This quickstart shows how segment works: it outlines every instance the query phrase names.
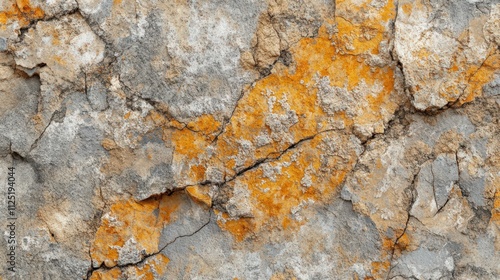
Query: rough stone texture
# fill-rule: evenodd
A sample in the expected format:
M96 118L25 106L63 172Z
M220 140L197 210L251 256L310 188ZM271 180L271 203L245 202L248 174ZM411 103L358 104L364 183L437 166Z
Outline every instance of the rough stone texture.
M7 0L0 2L0 178L2 193L0 217L4 234L0 240L1 252L8 252L7 207L8 167L16 167L16 273L9 271L8 255L0 254L0 279L500 279L500 28L500 2L493 0L465 1L348 0L278 1L176 1L86 0L64 1Z

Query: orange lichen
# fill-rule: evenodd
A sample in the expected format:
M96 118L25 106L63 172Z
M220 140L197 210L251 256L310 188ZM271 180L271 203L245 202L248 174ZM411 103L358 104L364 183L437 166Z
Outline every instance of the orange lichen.
M380 261L382 262L376 261L378 262L372 262L371 265L372 267L371 274L375 277L371 279L380 279L385 275L387 271L390 267L390 262L388 261Z
M199 117L197 117L194 121L188 122L187 127L193 130L198 131L204 134L209 136L210 140L212 140L214 136L213 135L221 129L221 123L215 119L213 115L211 115L205 114Z
M90 278L88 279L93 280L112 280L119 279L119 278L122 274L120 269L118 268L112 268L114 269L98 271L93 272Z
M387 114L392 114L397 107L398 97L394 86L395 80L394 65L369 66L369 58L386 50L380 48L388 21L395 16L393 0L389 2L372 17L355 22L343 17L337 17L328 25L337 24L338 33L330 34L326 24L320 28L318 38L304 38L290 48L294 62L290 67L276 66L272 74L259 80L250 88L246 88L244 94L222 134L213 143L215 136L222 130L222 124L211 115L203 115L184 125L177 122L154 110L145 119L163 130L163 139L171 145L175 151L173 161L184 183L195 185L206 179L207 166L219 168L230 179L237 171L255 164L257 160L273 158L277 160L247 171L226 184L233 186L237 183L246 188L249 194L248 200L252 205L253 217L231 217L227 214L214 210L219 218L217 222L221 228L228 231L240 242L250 235L266 229L281 228L294 229L305 223L292 214L312 203L327 202L354 166L357 158L357 151L350 137L341 133L323 131L335 129L331 123L338 122L348 132L355 124L371 126L383 122ZM153 198L138 205L130 201L114 205L109 215L130 225L126 229L113 225L106 218L98 232L93 250L93 258L99 262L105 261L116 262L118 252L109 246L121 246L132 237L148 252L157 246L159 230L166 218L155 218L154 209L162 204ZM360 92L366 95L362 104L357 101L347 104L353 111L339 110L331 113L321 106L319 79L327 79L330 87L337 87L354 96ZM186 187L187 194L195 200L211 205L208 194L198 186ZM361 4L357 13L363 13L373 8L368 1ZM325 146L332 143L343 153L327 152ZM308 139L294 149L282 154L291 144ZM132 215L141 220L133 227L129 219ZM264 165L274 170L272 175L264 174ZM256 139L266 139L260 142ZM143 244L146 239L149 244Z
M134 279L153 280L164 275L166 271L166 267L170 261L169 258L161 254L158 254L148 259L141 265L131 268L127 270L121 270L120 268L116 267L112 269L103 271L99 270L92 273L90 280L111 280L124 278L129 279Z
M290 218L291 212L302 203L327 200L330 196L342 182L349 171L353 168L356 157L354 150L349 151L348 158L343 159L337 156L327 156L317 149L325 141L333 141L325 135L319 135L302 146L299 152L287 152L277 162L269 163L271 169L278 170L272 177L264 177L263 168L252 170L237 178L236 183L247 187L254 202L254 217L250 219L246 218L229 220L225 222L218 222L221 227L233 233L239 241L251 231L256 232L265 228L272 228L275 224L290 228L298 226L304 223ZM311 178L311 186L303 186L301 182L308 171ZM348 143L349 139L341 138L342 142ZM326 173L320 170L329 170Z
M494 197L493 208L491 211L491 221L494 222L499 223L500 226L500 188L499 186L495 193Z
M133 271L129 272L129 278L135 279L152 280L158 279L160 277L166 272L166 267L170 261L169 258L161 254L157 254L152 258L147 260L142 267L134 267Z
M204 153L208 144L205 138L200 136L198 133L188 130L177 130L172 132L171 140L175 148L176 153L179 155L187 156L187 158L195 158L199 155Z
M235 237L237 241L242 241L246 237L247 237L249 233L254 231L255 225L252 220L252 218L241 218L236 220L234 219L230 219L228 213L222 213L218 210L214 210L215 214L221 215L223 219L219 219L217 222L219 226L223 229L227 230L229 232Z
M17 21L20 27L24 27L29 25L30 21L43 18L45 14L43 10L38 7L34 7L31 5L29 0L17 0L12 5L10 9L4 11L0 11L0 25L6 25L10 21Z
M468 86L467 90L468 94L460 101L461 104L465 103L470 102L482 94L482 88L488 83L492 81L493 77L496 72L500 71L500 52L497 48L492 54L488 56L481 66L475 69L471 67L468 72L473 74L466 74L468 82Z
M144 201L138 202L131 200L123 201L115 203L111 208L109 214L103 218L102 223L97 232L91 251L92 259L99 264L103 262L108 268L116 265L119 258L119 253L118 248L122 247L129 241L135 244L139 251L143 250L147 255L157 251L161 232L165 224L169 223L171 218L171 214L176 211L182 200L180 194L175 194L171 196L164 196L161 198L151 198Z
M209 207L211 207L212 203L211 197L209 196L208 191L208 187L202 186L189 186L185 188L186 192L189 196L192 199L196 202L204 204Z
M206 167L203 165L193 165L190 169L190 174L195 180L199 182L203 181L206 170Z

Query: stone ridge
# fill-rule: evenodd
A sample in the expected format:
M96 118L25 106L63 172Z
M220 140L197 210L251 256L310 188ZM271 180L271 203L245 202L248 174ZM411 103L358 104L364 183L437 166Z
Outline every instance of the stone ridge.
M500 279L500 145L500 4L495 1L320 0L304 1L168 1L6 0L0 4L0 144L0 182L8 182L8 167L16 167L16 273L9 271L9 255L0 254L0 279L380 279ZM0 220L7 221L10 213L0 210ZM0 246L8 248L7 230ZM7 200L1 200L2 209L7 209Z

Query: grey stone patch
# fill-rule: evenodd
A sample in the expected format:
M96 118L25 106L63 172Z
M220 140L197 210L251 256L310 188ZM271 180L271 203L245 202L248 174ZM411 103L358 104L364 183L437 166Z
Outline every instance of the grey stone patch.
M126 191L132 193L137 201L143 200L153 195L165 193L166 191L171 190L176 186L175 178L172 166L173 149L166 147L163 142L156 142L152 141L133 151L135 159L129 167L125 168L120 174L110 176L109 180L120 189L118 191Z
M29 4L33 7L40 7L44 12L44 16L47 18L54 17L60 14L66 13L78 8L77 0L53 0L49 1L43 0L31 0Z
M242 86L257 78L256 73L244 70L239 63L240 51L250 47L250 42L256 28L258 17L265 5L255 1L242 0L228 2L175 4L168 2L160 4L142 3L134 9L127 7L117 8L121 15L109 14L109 4L99 4L85 3L83 9L86 16L99 26L118 53L117 69L120 73L120 79L128 89L127 94L137 94L142 97L168 106L170 112L175 118L183 120L206 113L221 113L227 115L231 112L236 101L240 95ZM99 15L107 17L102 19ZM190 30L187 34L186 27Z
M484 193L486 184L486 175L483 169L479 169L477 176L471 176L468 171L467 166L460 167L460 172L459 185L464 195L471 204L475 207L481 207L486 206L486 202L484 197Z
M107 91L106 87L99 82L97 82L92 85L89 88L87 92L87 97L90 104L93 110L99 111L103 111L104 110L108 107L107 96Z
M253 210L254 206L251 200L251 195L247 185L236 180L232 186L233 190L233 194L227 203L226 202L225 208L227 212L231 218L248 217L253 217Z
M182 208L178 210L176 216L171 218L171 222L166 225L161 232L159 244L159 249L175 241L180 237L189 235L195 232L208 222L211 216L210 211L195 202L183 195L183 203L179 206Z
M436 121L435 125L428 125L421 116L415 117L415 121L410 125L408 135L414 140L420 140L432 147L443 133L447 131L453 130L467 138L471 134L476 131L476 128L467 116L463 115L451 110L447 110L436 116Z
M141 140L141 145L146 145L149 143L159 144L163 144L164 146L164 142L162 138L162 133L161 129L157 129L144 135Z
M491 82L483 87L483 92L485 96L495 96L500 95L500 73L496 73L494 76L494 77Z
M123 246L116 248L119 256L117 262L118 265L124 265L136 263L140 261L143 257L144 253L144 250L140 250L137 246L137 241L133 238L127 240Z
M6 254L0 255L2 277L9 279L73 279L76 275L84 276L89 266L89 262L86 258L84 253L79 252L73 245L67 246L63 244L58 244L51 236L45 223L40 219L35 219L31 217L39 217L39 210L48 202L43 196L43 187L37 179L37 171L32 164L22 159L14 159L10 155L0 160L0 169L5 171L9 167L15 166L17 214L16 240L17 270L15 276L8 273ZM7 248L7 239L3 229L0 241L0 247ZM7 221L7 211L0 211L0 219ZM7 172L1 172L0 180L7 182ZM6 189L1 192L2 197L6 198Z
M26 258L26 262L21 261L20 266L21 269L17 272L18 279L54 279L59 280L70 279L74 279L77 277L85 278L89 265L89 261L82 257L83 256L73 254L61 245L51 243L48 247L43 249L38 255L36 255L34 260L29 260Z
M410 211L410 214L420 220L424 218L429 218L433 216L437 213L438 209L437 204L435 198L433 182L434 184L434 178L432 172L432 162L425 162L422 166L417 176L415 184L416 198L414 202Z
M449 154L441 154L433 161L432 166L433 183L434 187L436 204L438 209L442 208L448 199L449 195L454 183L458 181L459 177L458 172L458 167L455 155Z
M99 210L92 202L96 193L95 188L101 183L99 167L106 153L100 144L103 134L93 117L87 113L92 110L88 106L85 96L80 93L69 94L64 103L65 111L55 115L52 122L46 129L34 149L23 158L19 159L19 166L16 171L16 175L19 179L18 194L19 201L23 201L23 208L18 210L21 216L18 222L34 229L45 229L52 232L53 236L43 237L48 239L44 241L28 232L19 232L20 241L26 239L26 250L33 250L29 245L30 240L36 240L44 246L51 247L32 255L28 252L22 252L21 255L30 255L29 260L20 266L27 268L39 267L33 271L26 269L25 279L70 279L86 275L89 266L88 255L89 243L79 241L75 244L74 240L91 240L94 226L94 220Z
M4 38L0 37L0 51L6 51L7 49L7 42L6 38Z
M275 273L290 269L298 279L329 279L334 275L340 279L349 278L355 271L361 277L370 276L371 262L377 260L379 254L380 239L377 229L370 219L354 212L350 203L337 199L333 203L325 208L319 207L314 207L304 210L303 216L308 217L307 222L295 233L287 237L280 235L284 233L263 233L262 238L274 237L262 247L252 249L252 241L240 243L236 249L233 242L228 242L231 238L229 233L221 231L214 220L193 236L178 239L167 247L163 252L170 260L165 277L175 279L182 277L200 277L206 279L230 279L237 277L244 279L268 279ZM349 252L349 262L339 254L340 251Z
M396 265L392 270L392 275L399 275L405 278L428 279L438 280L439 279L452 279L452 273L455 268L455 263L451 254L445 249L433 251L426 248L418 248L418 249L402 256L396 261Z
M38 96L40 89L40 80L36 77L26 79L14 78L0 82L0 97L2 101L0 104L0 135L8 139L12 144L12 150L24 156L30 151L32 145L40 134L42 132L37 129L32 117L37 113Z
M89 21L95 24L100 25L110 16L112 9L113 4L113 0L105 0L99 1L94 2L88 1L82 1L82 3L79 3L79 8L81 12L85 17L89 19Z
M6 137L2 135L0 135L0 157L3 157L9 154L10 152L10 147L11 143L9 139Z

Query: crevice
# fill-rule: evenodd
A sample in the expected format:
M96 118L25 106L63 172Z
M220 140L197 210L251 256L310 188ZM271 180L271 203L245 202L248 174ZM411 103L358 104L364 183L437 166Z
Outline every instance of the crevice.
M98 270L110 270L114 268L119 268L121 269L136 266L138 266L143 264L152 257L153 257L161 253L169 246L174 243L179 239L193 236L202 230L211 222L212 218L212 213L210 210L208 219L202 226L193 232L189 234L181 235L178 236L173 240L162 247L158 251L142 256L141 260L137 261L137 262L118 265L119 264L109 267L105 266L104 262L99 265L99 266L94 268L92 265L92 257L90 256L91 260L91 265L87 273L87 280L91 277L94 272ZM91 254L89 249L89 255Z
M25 34L29 32L30 29L35 28L39 21L40 22L48 22L60 19L60 17L62 17L72 15L78 12L79 10L78 5L77 8L72 9L70 10L62 11L53 15L49 17L45 16L39 19L36 19L30 20L28 25L19 29L19 31L18 42L22 42L24 40ZM17 6L17 1L16 4Z
M394 256L396 252L396 248L398 244L401 239L405 234L408 228L409 222L412 217L414 218L410 213L414 203L415 203L415 194L414 196L415 189L415 185L417 177L420 172L420 167L413 175L413 177L409 187L410 189L411 199L409 204L406 210L407 212L407 218L402 232L395 240L392 246L391 252L389 260L389 268L386 277L387 280L389 280L390 275L394 266L393 267Z
M240 94L230 115L224 122L220 131L219 131L211 142L210 144L212 145L216 143L217 143L219 136L223 134L226 130L227 125L229 125L230 124L235 112L238 107L239 103L244 96L244 93L245 89L243 89Z
M389 262L390 266L388 271L387 274L386 279L388 280L392 271L393 267L394 268L393 264L394 256L396 249L396 247L399 241L404 235L406 233L411 216L408 212L408 216L406 221L405 226L402 233L397 237L392 247L392 249Z
M59 115L61 114L65 114L65 109L63 108L57 109L59 110L54 111L48 123L37 138L33 143L31 146L29 151L28 152L29 155L38 145L39 140L43 137L45 133L48 128L55 120L59 119Z
M85 72L87 71L83 72L84 76L84 92L87 97L88 100L88 91L87 76L87 72Z
M321 134L334 131L338 131L340 129L329 129L317 133L313 135L303 138L293 143L281 151L273 152L269 153L266 157L258 159L252 164L238 171L234 175L227 179L221 182L215 182L208 180L196 183L174 188L162 193L156 194L143 199L141 201L149 199L152 197L155 197L165 195L170 196L177 192L184 191L187 187L194 186L208 186L213 185L221 187L231 182L250 171L256 169L265 163L273 162L278 160L286 153L291 150L295 149L303 143L309 141L313 139L317 136ZM270 156L274 154L278 154L277 156L273 157Z
M440 209L439 208L437 200L436 192L435 181L435 177L434 172L433 163L429 163L431 164L430 169L432 177L432 185L434 201L436 209Z
M223 185L234 180L239 177L243 175L247 172L253 170L257 168L264 163L273 162L278 160L287 152L296 148L301 144L305 142L313 139L317 136L321 134L339 130L337 129L329 129L317 133L313 135L303 138L292 144L283 150L279 152L273 152L269 153L266 157L259 159L251 165L240 170L233 176L229 179L224 181L221 185ZM271 157L271 155L276 153L280 153L275 157Z

